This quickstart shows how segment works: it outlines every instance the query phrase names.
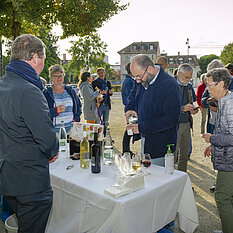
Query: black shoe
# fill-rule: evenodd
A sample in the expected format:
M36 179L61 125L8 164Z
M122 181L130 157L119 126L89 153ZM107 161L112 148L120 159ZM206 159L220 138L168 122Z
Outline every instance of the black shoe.
M214 192L216 187L215 184L212 186L211 185L210 191L213 193Z

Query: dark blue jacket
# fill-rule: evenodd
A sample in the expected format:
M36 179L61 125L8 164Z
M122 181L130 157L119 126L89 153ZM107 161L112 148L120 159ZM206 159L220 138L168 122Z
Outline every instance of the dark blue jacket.
M101 103L102 105L105 102L109 107L109 109L111 109L111 105L110 96L111 96L113 95L109 93L109 90L112 90L111 84L108 80L106 84L108 89L107 94L102 95L104 96L103 102L102 100ZM92 86L95 91L96 86L97 87L102 91L103 90L102 85L102 80L98 77L97 79L92 82Z
M163 157L166 153L168 144L176 144L177 134L177 130L180 117L181 109L181 95L179 86L177 82L174 78L169 75L161 68L159 74L157 78L153 84L149 85L148 89L146 89L140 84L135 83L133 88L128 99L127 105L125 109L126 111L133 110L137 112L138 116L138 121L139 131L142 136L145 137L145 146L144 150L146 153L150 153L152 158L156 158Z
M27 195L44 191L50 187L49 160L57 154L59 144L56 135L56 131L49 117L49 111L46 99L39 88L13 72L6 71L6 75L0 81L0 168L0 194L8 196Z
M80 120L80 116L82 113L82 106L80 100L75 91L72 87L68 86L64 86L64 87L67 92L71 97L73 102L73 107L74 121L79 122ZM43 93L47 100L50 112L50 117L53 123L54 123L55 118L59 115L56 110L55 99L54 101L53 91L51 87L49 87L43 91Z
M189 103L192 104L194 103L192 102L196 102L197 98L194 90L191 84L186 85L188 86L183 86L182 84L178 82L178 83L180 87L182 98L182 106L184 106ZM180 123L186 123L190 121L190 117L191 115L190 111L185 111L187 112L181 113ZM189 100L189 95L192 98L190 99Z
M129 95L131 90L133 87L135 81L131 76L127 75L126 75L121 87L121 89L122 101L125 106L127 105L127 99Z

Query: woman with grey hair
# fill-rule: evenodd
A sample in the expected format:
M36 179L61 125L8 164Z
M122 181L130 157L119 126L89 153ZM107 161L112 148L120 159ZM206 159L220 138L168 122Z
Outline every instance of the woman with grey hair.
M63 121L68 134L70 132L72 120L73 121L79 122L81 113L82 113L81 108L81 103L75 91L72 87L64 85L64 76L65 74L64 69L60 64L55 64L49 68L49 75L51 79L52 83L52 87L49 87L43 91L44 94L47 100L50 112L50 117L55 126L57 134L61 126L61 122Z
M216 119L215 126L213 134L208 133L203 135L206 142L211 144L206 149L204 153L205 156L212 156L212 160L214 169L218 171L216 183L215 198L221 221L222 225L222 229L224 233L233 233L233 93L228 92L231 79L229 72L224 68L216 68L207 73L206 76L208 78L207 85L207 89L210 93L212 97L218 101L218 106Z

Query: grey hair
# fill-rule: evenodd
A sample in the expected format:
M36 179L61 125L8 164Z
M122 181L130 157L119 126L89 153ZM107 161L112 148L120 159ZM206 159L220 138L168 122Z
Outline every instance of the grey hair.
M33 35L29 34L24 34L19 36L14 40L14 41L11 47L11 60L19 60L30 61L35 53L36 54L37 54L39 58L43 58L45 51L45 45L40 39Z
M64 69L61 65L57 64L54 64L56 65L52 65L49 69L49 77L52 78L53 74L53 73L57 72L61 72L63 75L64 77L65 73Z
M182 72L180 73L185 74L185 72L192 72L193 74L193 67L191 65L184 63L185 64L181 64L178 68L178 72Z
M203 73L200 77L200 78L202 81L203 83L207 78L206 77L206 73Z
M133 59L130 67L132 67L132 64L136 63L139 66L143 69L145 69L149 66L155 67L152 60L147 56L142 54L138 54L140 55L136 55Z
M224 66L221 60L217 59L212 60L208 65L207 68L207 72L208 72L213 69L216 68L223 68Z
M215 68L211 70L206 74L207 79L208 78L212 77L213 82L215 82L219 83L221 81L225 82L224 83L224 89L229 89L230 84L231 80L231 76L229 72L226 68Z

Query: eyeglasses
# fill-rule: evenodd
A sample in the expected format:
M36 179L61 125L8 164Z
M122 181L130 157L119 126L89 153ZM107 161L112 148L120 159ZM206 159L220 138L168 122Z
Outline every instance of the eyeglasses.
M136 78L142 79L143 79L143 78L147 71L148 67L149 66L147 66L144 73L142 74L144 75L137 75L133 77L135 78L138 79Z
M59 76L54 75L51 77L59 79L57 78L63 78L63 75L57 75Z

